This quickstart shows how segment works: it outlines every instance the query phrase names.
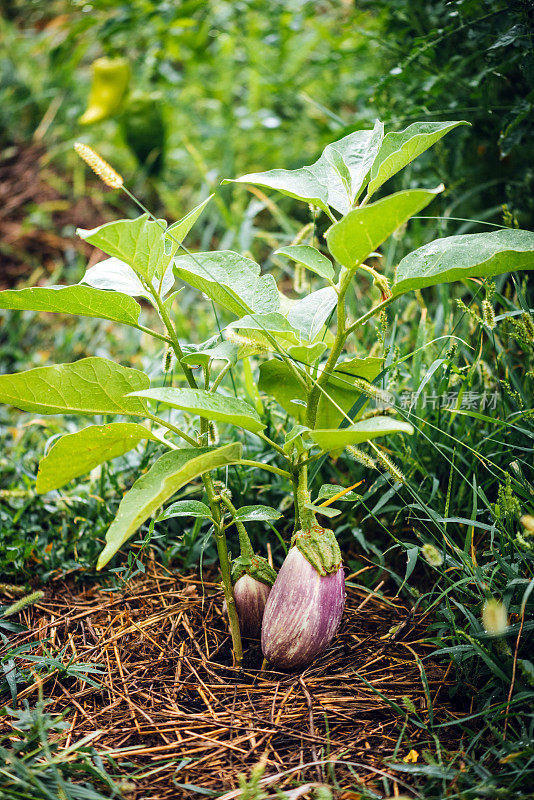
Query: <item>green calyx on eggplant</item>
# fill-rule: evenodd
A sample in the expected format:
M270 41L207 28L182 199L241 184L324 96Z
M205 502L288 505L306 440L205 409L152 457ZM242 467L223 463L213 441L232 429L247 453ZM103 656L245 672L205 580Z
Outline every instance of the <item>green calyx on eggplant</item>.
M342 555L336 538L332 530L323 528L316 523L309 530L299 531L293 535L291 545L296 547L321 576L337 572L340 568L342 563Z
M249 557L243 555L233 561L232 568L232 580L234 584L234 598L240 626L241 634L248 638L259 638L265 605L271 588L276 578L276 572L268 563L266 559L256 555Z
M276 668L294 670L307 666L328 647L334 636L341 620L345 599L345 583L340 551L332 531L313 526L313 530L297 533L293 538L292 545L280 570L267 599L264 612L261 635L262 650L266 660Z
M248 556L242 555L232 561L231 577L234 584L238 581L240 577L246 574L258 581L263 583L270 587L272 586L276 578L276 571L271 567L266 559L257 555Z

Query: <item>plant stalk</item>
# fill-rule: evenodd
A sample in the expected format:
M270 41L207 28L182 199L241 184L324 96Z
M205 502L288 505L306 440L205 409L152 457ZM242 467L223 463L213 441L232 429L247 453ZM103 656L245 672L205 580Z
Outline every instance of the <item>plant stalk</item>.
M310 493L308 489L308 470L306 464L300 464L298 470L297 476L296 497L296 506L298 510L299 520L300 524L299 529L303 531L311 530L316 523L316 519L312 510L306 507L310 502Z
M216 495L212 477L208 472L201 476L215 524L214 529L222 582L227 608L234 656L237 666L241 666L242 658L242 645L239 624L231 579L231 570L226 538L220 510L220 498ZM190 388L198 388L196 381L191 369L182 363L183 352L176 332L165 307L157 291L151 286L146 284L156 303L163 323L171 339L171 345ZM208 420L200 418L200 440L208 434ZM199 444L191 440L195 446Z
M237 518L237 510L228 496L224 493L221 493L221 502L226 506L233 518L233 522L236 526L238 533L240 548L240 555L251 560L255 554L245 527L242 521Z
M202 477L213 518L215 522L215 536L224 595L226 603L234 657L237 666L241 665L243 656L241 636L231 577L231 566L228 552L226 535L220 508L221 496L216 494L211 474L205 473ZM208 421L201 419L201 436L208 432Z
M346 319L345 302L345 297L348 286L348 282L346 280L340 288L337 307L337 326L335 340L324 368L308 395L307 412L307 423L309 428L314 428L316 421L318 406L321 394L321 389L327 381L342 351L345 340L345 323Z

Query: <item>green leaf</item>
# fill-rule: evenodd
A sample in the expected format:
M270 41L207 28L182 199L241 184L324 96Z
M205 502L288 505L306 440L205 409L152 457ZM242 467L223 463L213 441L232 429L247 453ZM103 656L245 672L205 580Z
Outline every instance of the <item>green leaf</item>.
M255 409L243 400L200 389L154 388L135 393L135 396L149 399L171 407L195 414L207 419L232 424L254 432L262 431L265 427Z
M147 388L150 382L148 376L141 371L124 367L106 359L91 356L74 363L35 368L21 373L0 375L0 402L12 405L22 410L42 414L122 414L142 416L146 413L146 405L139 398L127 396L130 392Z
M153 303L153 298L149 291L145 288L136 274L130 266L116 258L109 258L96 264L87 271L79 284L86 284L97 289L117 292L134 297L144 297ZM162 280L154 277L152 283L163 298L172 288L175 282L172 267L168 267Z
M312 343L321 332L325 323L330 316L337 303L338 296L336 290L332 287L326 287L308 295L294 303L287 314L287 319L291 326L299 331L301 338Z
M304 444L303 440L310 429L304 425L297 424L286 434L283 448L286 453L291 453L294 448L299 453L301 453L308 448Z
M287 354L295 361L310 365L315 363L327 349L326 343L321 341L314 344L304 345L305 344L287 346Z
M338 485L328 484L323 484L320 488L317 497L315 501L316 503L320 500L330 499L338 494L344 487ZM360 495L352 491L350 491L335 500L338 502L342 502L349 501L353 502L360 499Z
M382 357L368 357L364 358L351 358L338 362L331 375L329 381L332 385L349 390L352 383L351 378L357 377L365 380L371 382L376 378L382 369L383 361Z
M348 212L364 186L372 164L376 157L383 137L383 125L377 121L373 130L356 131L327 146L317 161L310 165L294 170L276 169L265 172L248 174L237 178L233 182L247 183L275 189L286 195L317 206L330 215L329 205L343 215ZM232 182L227 180L222 183Z
M215 195L211 194L208 198L194 208L184 217L171 225L167 229L166 236L169 240L171 250L173 255L175 254L179 245L185 238L207 205Z
M282 515L275 509L271 507L263 505L252 505L248 506L244 506L237 510L236 518L243 522L250 522L271 521L280 519Z
M354 378L362 378L372 382L382 369L382 359L373 357L362 359L350 359L339 364L333 371L324 389L336 404L335 406L322 392L319 401L316 424L322 428L336 428L343 419L343 415L336 406L347 412L351 409L360 393L354 386ZM306 397L302 388L285 363L276 359L271 359L260 364L259 389L275 398L280 405L300 424L306 424Z
M409 423L389 417L374 417L369 419L357 422L347 428L327 429L316 429L310 431L309 436L325 452L340 450L349 445L359 444L388 434L399 433L413 434L413 428Z
M377 377L383 366L383 360L379 357L368 357L363 359L357 358L348 359L339 363L334 369L328 380L325 388L328 394L345 413L349 412L361 393L354 386L354 379L359 378L371 382ZM325 428L333 428L338 426L344 418L338 409L325 394L321 393L316 420L316 427ZM364 411L365 405L359 412L361 415Z
M390 195L372 204L355 209L329 228L326 234L328 246L335 259L349 270L354 270L381 244L397 229L431 202L437 194L444 190L443 184L432 190L407 190Z
M106 319L134 326L138 324L140 306L133 298L125 294L106 292L87 286L76 285L72 286L57 286L26 288L17 290L8 290L0 292L0 308L18 310L28 310L63 313Z
M516 270L534 268L534 232L514 229L504 229L487 233L457 235L436 240L419 248L402 259L397 269L396 279L392 288L393 294L400 295L410 290L472 277L489 277Z
M278 311L280 303L275 280L272 275L260 276L260 266L252 260L232 251L218 251L179 256L174 259L175 275L207 295L215 302L240 317L245 313Z
M333 508L329 506L319 506L312 503L306 503L305 506L316 514L320 514L329 518L333 518L340 515L342 513L340 510Z
M371 177L367 190L367 195L371 196L384 183L427 149L449 132L460 125L466 125L470 123L463 121L449 121L445 122L418 122L411 125L403 131L388 133L385 137L371 169Z
M187 353L180 361L187 366L203 366L215 361L225 361L231 364L236 364L238 359L239 346L230 341L216 342L215 338L215 344L213 340L200 346L189 345L191 352ZM186 346L183 347L185 352Z
M281 248L275 251L273 255L283 255L288 257L297 263L302 264L316 274L324 278L331 283L334 278L334 270L331 261L317 249L309 245L294 245Z
M192 500L179 501L174 503L158 516L155 521L159 522L173 518L188 516L196 518L201 518L212 519L210 508L203 502Z
M106 533L106 545L99 557L97 565L98 570L102 569L120 548L155 511L183 486L206 472L217 468L236 463L240 460L243 446L239 443L232 443L219 448L197 448L183 449L166 453L155 462L148 472L137 480L121 501L116 518Z
M157 439L150 430L142 425L134 423L109 423L111 424L89 426L77 432L64 435L53 445L45 457L40 461L36 484L36 491L42 494L61 487L71 480L87 473L99 465L124 454L137 446L140 441L148 439Z
M101 249L110 256L117 258L129 265L135 273L151 282L155 276L162 277L168 265L170 258L166 256L164 247L166 222L162 220L156 221L150 220L148 214L144 214L133 220L127 219L119 220L108 223L91 230L78 229L77 233L84 240Z
M229 324L226 329L236 329L243 336L252 342L257 342L261 347L273 351L274 346L265 332L269 333L274 340L284 349L289 345L300 345L300 338L297 332L283 315L277 312L267 314L258 314L248 315Z

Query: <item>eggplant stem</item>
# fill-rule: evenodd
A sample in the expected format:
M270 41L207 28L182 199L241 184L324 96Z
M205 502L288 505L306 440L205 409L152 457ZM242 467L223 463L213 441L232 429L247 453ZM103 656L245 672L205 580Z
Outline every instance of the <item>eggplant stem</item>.
M306 464L301 464L298 469L296 498L299 516L300 526L300 530L304 531L311 530L317 523L314 512L306 505L310 503L310 495L307 484L308 470Z
M225 492L222 492L220 496L220 500L227 508L232 516L232 521L236 526L238 533L240 548L240 555L251 560L255 554L251 544L251 542L243 522L237 518L237 510Z
M212 477L208 472L201 476L207 495L214 522L215 536L223 587L227 608L234 658L236 665L241 666L243 654L240 630L231 577L231 570L226 537L221 517L219 499L215 491ZM155 300L161 319L170 339L170 343L187 382L191 388L199 388L191 368L182 363L183 353L176 331L159 293L149 282L143 281L145 286ZM208 422L201 417L200 422L201 438L208 433ZM170 424L160 420L168 428ZM175 429L176 433L183 435L181 431ZM192 444L198 446L197 442L191 440Z

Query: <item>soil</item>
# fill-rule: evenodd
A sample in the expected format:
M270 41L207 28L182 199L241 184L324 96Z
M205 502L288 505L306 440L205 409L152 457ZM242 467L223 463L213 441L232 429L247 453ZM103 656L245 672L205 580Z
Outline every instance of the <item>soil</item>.
M84 194L76 196L71 183L51 166L43 146L26 144L7 147L0 157L0 289L12 288L18 283L31 280L34 285L42 277L45 282L61 263L72 261L72 253L77 252L94 259L98 252L75 235L75 227L92 228L111 219L114 211L106 201L106 190L99 181L95 183L89 176L86 180Z
M387 760L423 759L428 734L408 720L416 712L426 723L430 698L436 723L458 716L448 701L448 687L454 682L446 666L426 657L433 647L425 642L425 620L398 599L359 585L357 575L347 582L347 606L340 629L328 651L305 670L290 674L261 669L262 658L258 642L248 641L243 669L232 667L228 627L222 610L223 598L219 585L196 575L180 576L151 561L145 574L133 577L119 594L94 585L81 588L73 582L56 581L43 600L20 615L28 630L13 637L12 648L34 641L33 654L43 653L43 644L55 653L65 648L63 659L99 665L102 671L95 688L63 671L42 676L43 692L54 700L48 710L59 712L67 709L70 726L64 746L93 733L93 747L112 756L117 769L129 778L129 800L171 800L223 793L226 800L240 797L238 777L263 760L265 788L286 790L306 782L308 789L335 775L340 800L355 800L359 780L384 793L383 775L390 777L391 794L410 794L406 774L393 771ZM450 738L458 726L440 729L443 750L459 745ZM39 687L35 683L19 691L18 700L36 701ZM4 717L0 730L10 724Z

